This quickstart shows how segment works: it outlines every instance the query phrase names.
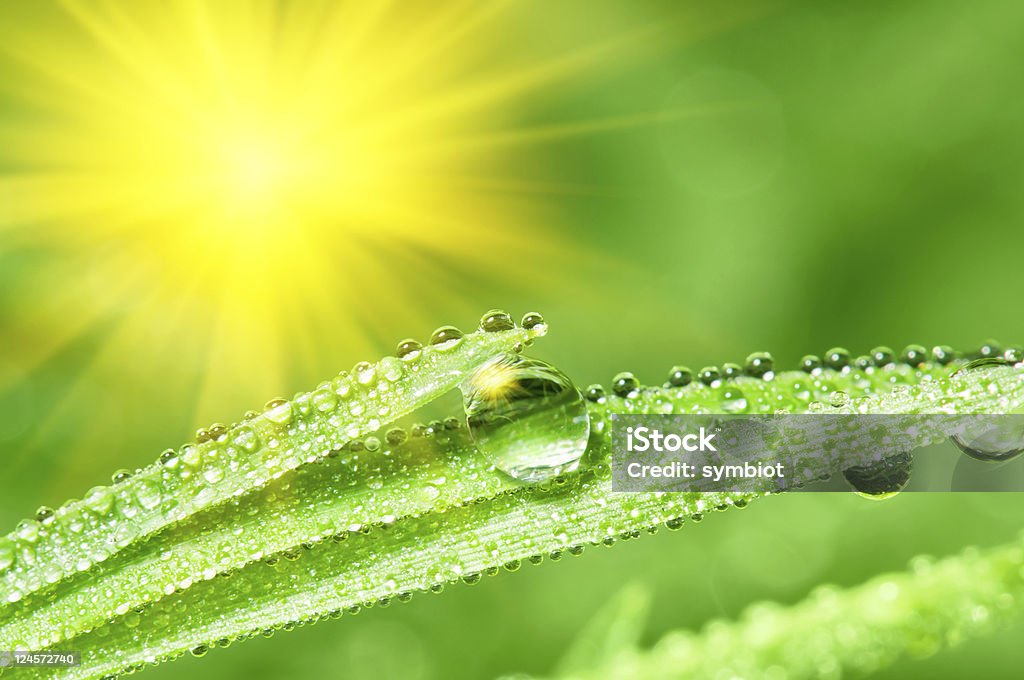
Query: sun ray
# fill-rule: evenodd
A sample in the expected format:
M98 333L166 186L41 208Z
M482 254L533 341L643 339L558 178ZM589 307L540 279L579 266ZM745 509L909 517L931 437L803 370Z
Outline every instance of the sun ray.
M579 270L608 270L607 258L580 250L554 199L563 196L611 196L614 187L591 186L561 172L544 145L717 111L632 111L567 119L532 115L543 93L583 85L606 65L640 61L669 30L642 15L574 41L521 40L507 29L522 30L538 6L512 0L484 3L461 0L427 3L230 0L176 0L130 3L64 0L33 9L16 2L0 6L0 65L9 75L0 84L0 257L35 250L52 252L57 265L38 269L21 283L32 290L60 289L43 304L17 304L4 311L0 323L30 330L41 341L19 344L17 376L44 364L107 320L118 319L98 353L73 376L82 387L53 400L25 443L24 452L53 445L55 432L130 360L137 375L171 364L178 353L189 357L169 384L193 405L195 424L219 416L226 404L252 408L251 395L287 395L303 385L295 376L320 375L342 357L369 358L390 348L401 328L421 328L440 314L472 314L480 303L469 287L482 280L490 290L574 289L582 284L563 275L568 257ZM550 160L553 171L534 177L525 161ZM697 36L715 28L697 20L678 35ZM100 438L101 422L82 441Z

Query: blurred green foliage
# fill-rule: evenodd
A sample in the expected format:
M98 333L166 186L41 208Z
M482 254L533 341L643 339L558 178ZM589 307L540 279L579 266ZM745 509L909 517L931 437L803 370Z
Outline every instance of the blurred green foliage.
M771 350L780 366L793 366L800 355L841 344L858 354L877 344L947 343L964 348L990 337L1018 343L1024 336L1018 302L1024 279L1020 263L1024 99L1018 85L1024 45L1019 39L1024 7L1014 2L751 2L728 2L700 19L712 27L695 36L679 3L539 3L507 28L523 37L519 50L615 31L619 23L660 26L664 33L643 56L615 63L532 104L524 125L663 112L647 123L548 140L520 159L519 170L534 183L579 187L547 198L567 241L578 244L539 285L514 286L479 275L457 300L409 298L419 318L469 325L487 307L543 311L553 330L537 352L585 386L628 368L644 381L660 383L671 364L701 365L740 360L751 350ZM628 583L640 583L653 595L648 643L667 630L734 615L754 600L798 601L818 582L853 585L883 570L901 569L915 553L949 554L965 544L999 544L1019 529L1024 502L1017 494L905 495L879 504L851 496L808 494L772 499L691 527L482 582L258 641L147 671L148 677L268 677L481 678L514 671L549 672L591 615ZM174 351L123 356L120 376L78 375L104 343L101 325L0 393L0 525L9 527L40 504L55 505L106 479L113 468L140 465L212 419L227 420L272 395L224 395L199 413L163 391L164 378L198 385L203 372L201 332ZM1015 677L1024 659L1019 627L933 659L898 665L885 678ZM27 294L44 302L51 291L19 288L27 273L58 255L13 244L0 252L0 364L18 374L16 343L30 342L6 321L5 308ZM90 453L64 454L89 414L48 410L70 390L85 390L111 426L93 439ZM299 364L285 380L297 390L363 358L346 352L345 337L330 337L334 362ZM399 318L390 319L396 337L380 337L379 352L388 352L399 335L428 336L431 324Z

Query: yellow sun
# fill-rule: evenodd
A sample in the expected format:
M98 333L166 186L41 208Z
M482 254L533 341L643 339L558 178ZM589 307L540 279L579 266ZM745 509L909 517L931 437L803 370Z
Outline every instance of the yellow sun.
M0 391L81 339L103 333L98 349L79 370L94 375L51 407L56 420L91 402L96 382L124 378L125 360L149 356L133 368L201 376L198 384L176 385L195 392L197 419L217 404L245 395L243 404L283 392L293 375L319 374L343 355L370 357L407 330L438 319L438 309L472 309L483 304L467 294L474 278L558 284L556 265L573 250L560 238L545 196L562 190L531 179L530 167L544 159L521 150L534 143L659 120L660 112L526 126L522 118L536 96L629 55L648 40L643 24L570 44L530 42L516 32L537 5L453 0L429 3L240 0L66 1L55 3L3 3L0 10L0 255L45 252L48 256L24 272L18 284L28 291L4 311L4 323L18 340L13 372L0 373Z

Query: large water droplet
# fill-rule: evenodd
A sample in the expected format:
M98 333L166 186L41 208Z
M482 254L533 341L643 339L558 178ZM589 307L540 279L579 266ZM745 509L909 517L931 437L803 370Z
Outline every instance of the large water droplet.
M890 456L871 464L851 467L843 471L843 475L856 492L865 497L874 500L882 500L890 498L896 495L905 488L909 481L912 469L913 461L912 455L906 452Z
M508 313L502 310L492 309L483 315L480 322L480 329L486 332L496 332L514 329L515 325Z
M1004 462L1012 460L1024 453L1024 418L1017 416L1000 417L979 415L962 423L962 429L951 437L954 444L970 457L987 462Z
M435 330L431 336L430 341L431 345L446 348L444 349L452 348L460 344L464 336L463 332L454 326L442 326Z
M507 354L490 361L472 374L462 385L466 413L470 431L478 448L493 459L495 467L516 479L527 482L542 482L561 474L576 470L586 448L591 428L585 403L579 391L566 375L550 364L535 359Z

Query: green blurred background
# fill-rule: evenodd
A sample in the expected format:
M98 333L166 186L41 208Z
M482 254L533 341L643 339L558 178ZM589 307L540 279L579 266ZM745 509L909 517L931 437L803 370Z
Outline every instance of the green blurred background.
M471 327L484 309L541 310L552 330L534 352L585 385L631 369L645 382L660 383L672 363L699 368L768 349L782 367L838 344L860 354L878 344L974 345L987 338L1021 342L1024 99L1019 88L1024 6L1015 2L572 2L408 5L381 9L359 36L341 3L4 3L0 15L0 527L105 482L114 468L142 466L210 421L228 421L271 397L307 388L357 361L388 353L402 336L424 338L442 322ZM1004 542L1018 530L1024 503L1017 494L906 494L880 504L851 496L809 494L771 499L690 527L429 596L146 671L149 677L268 677L481 678L517 671L544 674L601 603L631 582L648 589L654 599L647 643L669 630L734 616L754 600L798 601L820 582L853 585L880 571L902 569L912 555ZM359 176L368 158L385 158L366 191L329 164L275 194L274 220L235 215L232 231L206 232L222 187L159 199L200 172L189 157L172 152L187 116L153 103L210 86L197 48L221 41L219 84L280 115L289 131L315 110L331 141L398 107L412 109L416 124L356 148L346 171ZM925 661L899 664L882 677L1017 677L1024 658L1019 627ZM431 104L467 92L486 101L434 115ZM448 143L445 151L402 157L409 140ZM380 73L400 73L361 103L352 103ZM317 56L354 66L305 76ZM342 13L335 35L317 26L332 12ZM277 64L261 83L261 57ZM291 112L286 104L304 96L310 105Z

